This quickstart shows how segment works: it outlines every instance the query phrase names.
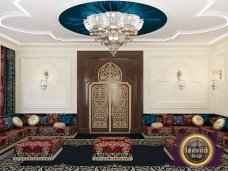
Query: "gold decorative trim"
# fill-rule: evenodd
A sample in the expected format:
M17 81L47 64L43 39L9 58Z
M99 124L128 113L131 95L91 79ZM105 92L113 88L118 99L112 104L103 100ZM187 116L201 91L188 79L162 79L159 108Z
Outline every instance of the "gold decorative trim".
M59 154L63 149L62 146L53 156L49 157L13 157L13 160L18 161L45 161L54 160Z
M165 152L170 158L170 159L174 161L174 158L173 157L168 150L164 147L163 149Z
M120 68L115 64L111 62L109 62L105 64L99 69L98 74L98 81L121 81L122 79L122 72Z

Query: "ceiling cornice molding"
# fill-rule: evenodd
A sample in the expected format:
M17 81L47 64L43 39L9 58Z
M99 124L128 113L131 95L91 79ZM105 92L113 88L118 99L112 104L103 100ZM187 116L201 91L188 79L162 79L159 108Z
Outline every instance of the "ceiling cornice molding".
M2 36L0 32L0 47L1 45L12 49L15 50L17 50L18 49L18 45L11 40L10 38L10 40L5 38L5 36Z

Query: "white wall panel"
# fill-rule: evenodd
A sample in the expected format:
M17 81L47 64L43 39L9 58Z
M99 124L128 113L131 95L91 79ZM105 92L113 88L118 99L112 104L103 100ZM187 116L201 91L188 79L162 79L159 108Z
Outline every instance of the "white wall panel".
M227 75L228 71L227 65L228 67L228 59L227 61L228 55L228 45L227 43L224 43L220 44L214 48L213 59L214 63L213 63L210 71L211 73L216 70L222 69L222 79L220 80L218 75L214 74L215 75L212 74L211 79L213 79L217 80L217 86L215 90L213 91L212 91L215 104L215 113L220 114L226 116L228 116L228 90L228 79Z
M46 108L50 108L54 107L59 108L69 108L71 105L71 58L55 58L53 57L48 59L44 58L34 57L28 58L30 57L23 57L21 60L21 89L22 87L21 106L23 108L39 108L41 107ZM40 85L40 81L45 78L43 74L46 70L49 74L48 81L48 86L46 89L42 89Z
M181 50L179 51L172 51L166 54L163 52L148 52L144 54L144 113L162 113L160 112L179 113L206 112L210 111L208 95L208 67L209 61L208 54L206 51L202 53L201 51L197 54L196 50L193 54L192 52L188 53L189 49L186 49L186 51ZM185 81L185 86L181 91L177 85L177 71L181 71L182 75L181 79Z
M76 75L77 77L76 68L76 54L71 51L67 51L55 49L26 49L28 50L18 51L17 56L20 60L17 59L17 70L20 74L17 73L17 80L19 80L19 83L17 83L17 95L16 112L31 113L35 112L44 113L56 112L71 113L77 113L76 90L77 90L76 83ZM45 90L40 86L40 82L44 77L44 71L48 71L49 75L48 80L48 86Z

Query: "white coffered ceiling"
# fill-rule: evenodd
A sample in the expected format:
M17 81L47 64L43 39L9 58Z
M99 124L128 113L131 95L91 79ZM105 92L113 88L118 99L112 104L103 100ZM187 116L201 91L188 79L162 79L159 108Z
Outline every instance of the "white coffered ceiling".
M167 23L160 29L154 32L140 36L133 40L134 43L155 44L212 44L224 38L228 35L228 0L139 0L141 1L132 0L133 2L137 2L149 5L157 8L163 11L167 16ZM94 42L93 38L87 36L72 32L66 29L60 24L58 19L60 14L67 8L80 4L94 1L88 0L0 0L0 36L19 44L24 45L67 44L93 44Z

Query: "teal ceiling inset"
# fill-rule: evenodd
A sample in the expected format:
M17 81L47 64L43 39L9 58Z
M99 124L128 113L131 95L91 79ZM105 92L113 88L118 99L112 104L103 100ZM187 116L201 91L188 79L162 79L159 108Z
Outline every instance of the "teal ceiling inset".
M109 11L117 11L130 14L135 14L139 16L144 20L144 24L140 31L139 29L138 35L141 35L149 33L159 29L165 25L167 21L167 16L160 10L154 7L147 5L139 3L126 1L95 1L97 2L92 2L78 5L67 9L61 13L59 17L59 21L63 27L67 28L67 29L80 34L89 35L89 34L88 30L84 27L83 20L87 18L87 16L94 14L103 13Z

